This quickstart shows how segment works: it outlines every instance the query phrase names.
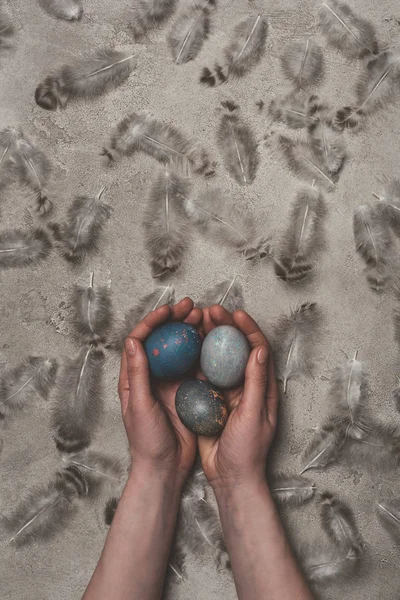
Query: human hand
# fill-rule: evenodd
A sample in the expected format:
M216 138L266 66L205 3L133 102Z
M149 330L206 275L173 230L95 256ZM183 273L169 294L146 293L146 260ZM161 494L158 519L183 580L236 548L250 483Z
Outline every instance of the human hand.
M231 314L221 306L217 305L203 309L203 326L205 335L219 325L233 325L242 331L250 344L251 351L246 368L244 384L225 392L224 396L228 406L229 416L224 429L219 437L199 437L198 441L200 454L204 472L213 488L226 487L251 480L257 483L265 481L265 467L267 454L275 433L277 418L278 393L273 359L269 344L256 322L245 311L237 311Z
M196 327L200 325L202 318L202 309L193 308L193 302L187 297L174 306L163 305L147 315L133 330L127 338L122 356L119 384L119 390L123 419L128 439L134 467L142 466L167 473L178 472L185 478L192 467L195 457L197 444L195 436L183 426L175 410L175 395L181 381L164 381L151 379L147 357L142 344L155 328L167 321L183 321Z

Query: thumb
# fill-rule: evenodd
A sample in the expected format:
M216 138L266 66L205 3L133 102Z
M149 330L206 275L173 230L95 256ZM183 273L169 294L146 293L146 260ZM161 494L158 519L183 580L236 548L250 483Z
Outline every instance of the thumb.
M258 415L260 410L265 409L266 405L267 375L268 349L266 346L260 346L252 350L246 368L245 375L244 392L242 400L237 410L247 409L252 411L256 410Z
M129 387L129 397L128 404L132 410L138 411L151 408L154 402L150 382L150 374L148 360L144 348L137 338L128 337L125 343L125 350L127 362L127 376Z

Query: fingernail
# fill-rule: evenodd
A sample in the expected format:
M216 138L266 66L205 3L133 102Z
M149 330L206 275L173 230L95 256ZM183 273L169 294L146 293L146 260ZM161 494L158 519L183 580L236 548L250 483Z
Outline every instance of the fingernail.
M265 364L267 360L267 351L265 347L263 347L258 351L257 358L259 364Z
M136 343L133 339L129 338L128 337L126 344L126 350L128 354L128 355L133 356L136 352L137 348L137 344Z

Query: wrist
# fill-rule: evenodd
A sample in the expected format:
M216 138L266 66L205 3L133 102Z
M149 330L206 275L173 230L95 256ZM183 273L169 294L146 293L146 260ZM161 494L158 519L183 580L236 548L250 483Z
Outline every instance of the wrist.
M175 467L156 466L150 462L134 461L133 460L128 478L127 485L149 486L150 485L177 491L181 494L187 475Z
M219 504L224 505L233 503L241 503L251 501L252 498L257 497L261 494L265 494L270 495L266 477L253 476L250 477L232 480L220 479L212 484L213 490L218 503Z

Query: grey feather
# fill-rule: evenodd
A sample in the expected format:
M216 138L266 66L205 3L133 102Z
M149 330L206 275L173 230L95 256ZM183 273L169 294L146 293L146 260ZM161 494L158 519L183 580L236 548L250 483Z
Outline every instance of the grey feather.
M324 76L325 66L322 48L315 43L312 39L307 38L299 41L292 41L285 47L281 57L281 65L284 76L294 84L298 88L304 89L310 86L319 84L322 80Z
M61 224L53 223L49 225L65 259L72 263L76 264L82 262L88 253L94 252L97 248L97 244L100 234L112 212L112 208L101 200L105 188L103 188L96 197L77 196L70 206L67 212L67 221Z
M46 258L50 252L52 245L48 236L45 230L40 228L30 230L12 229L0 232L0 269L22 267L26 267L37 264Z
M238 107L230 102L223 104L227 109L223 115L217 133L217 143L226 168L229 173L239 184L244 185L252 183L256 174L259 162L259 158L257 150L257 142L251 128L242 119L238 114Z
M316 259L325 242L324 229L324 221L326 214L326 205L322 194L317 188L309 187L303 187L297 193L296 200L292 203L287 230L283 233L281 245L274 262L275 272L278 277L289 283L297 283L312 275Z
M321 504L321 517L322 525L328 536L339 547L347 550L352 549L358 552L362 551L362 542L355 521L353 511L341 501L327 492L320 495L319 500Z
M8 127L0 131L0 186L4 186L12 181L15 169L16 169L16 161L17 141L22 135L20 130L12 127Z
M52 207L52 202L47 198L46 188L51 172L51 164L44 153L29 142L28 140L21 136L15 140L15 167L20 180L36 194L36 209L40 216L48 213Z
M93 283L94 273L92 272L90 278L89 286L75 285L73 290L72 299L74 314L72 321L78 341L83 344L100 343L104 343L111 325L112 315L112 311L110 294L110 290L107 286L94 287Z
M39 4L43 10L45 10L47 13L56 18L71 21L78 20L82 17L83 9L80 0L39 0Z
M390 423L388 424L368 421L368 430L362 438L347 440L344 449L345 456L350 463L360 464L373 473L390 471L398 468L400 464L400 428L395 424Z
M111 526L111 524L114 518L118 505L119 501L118 498L111 498L111 499L107 501L104 511L104 519L107 526Z
M103 375L104 354L100 349L91 346L82 348L77 356L72 359L66 358L61 366L53 396L51 422L54 433L54 438L58 449L63 452L78 452L89 445L103 415L102 375Z
M136 63L134 56L131 52L124 52L111 49L102 49L83 56L71 65L64 65L44 79L37 87L35 93L36 103L42 108L53 111L59 107L64 108L71 98L83 98L88 99L101 95L123 83L129 76Z
M28 356L20 365L4 373L0 381L0 417L6 416L15 409L22 408L32 402L39 397L47 399L50 390L54 384L58 365L56 360L40 357Z
M397 236L400 236L400 179L390 178L385 184L379 194L376 195L380 202L376 206L376 210L380 212L385 219L390 225Z
M209 34L210 26L210 11L215 5L215 0L196 0L184 9L175 22L168 37L168 41L175 63L180 64L193 60L199 53L203 45Z
M150 312L156 309L163 304L173 305L175 298L175 293L172 284L166 287L158 287L152 292L140 298L137 302L126 314L124 320L115 324L113 331L109 337L109 347L119 351L123 350L125 340L137 324Z
M133 113L121 121L112 135L109 146L103 149L103 153L110 162L121 156L129 156L138 151L144 152L158 161L186 170L188 164L195 173L211 175L213 170L206 152L193 140L188 137L174 126L162 122L148 112Z
M132 4L132 22L129 24L132 30L135 38L140 38L151 29L161 24L171 16L176 6L176 0L134 0Z
M298 129L308 127L315 123L318 123L327 109L325 105L320 102L318 96L314 95L310 95L300 89L296 89L281 97L276 98L271 101L269 105L269 114L276 120L281 121L291 128Z
M69 455L64 459L64 464L68 467L73 467L77 469L86 483L86 498L90 500L98 500L104 496L113 496L120 491L126 481L127 470L120 459L114 456L95 451L84 451L77 454Z
M400 500L397 498L385 501L383 500L377 503L377 515L381 523L389 533L392 537L395 540L396 544L400 544Z
M8 16L4 13L0 11L0 49L3 47L7 47L7 40L14 35L15 29Z
M300 560L306 577L309 582L321 583L339 579L345 579L352 575L359 563L359 553L353 548L347 549L339 548L330 544L330 543L318 541L309 546L303 547L300 556Z
M296 376L303 375L310 376L313 364L312 353L315 349L315 345L317 341L322 316L316 303L310 302L305 302L292 311L289 316L285 315L281 316L275 328L275 332L278 348L278 364L279 380L283 382L284 388L284 393L286 393L288 380Z
M271 492L278 504L297 506L301 505L313 497L316 488L315 484L306 478L295 474L286 474L278 472L271 478L270 485Z
M230 77L235 77L239 78L243 77L261 61L265 51L268 28L267 22L261 13L256 16L250 16L236 25L232 34L230 43L225 48L223 54L224 58L218 63L216 63L213 70L206 67L202 70L200 82L209 86L221 85Z
M201 301L195 304L200 308L204 308L215 304L219 304L225 307L231 313L237 310L244 310L244 302L242 286L237 280L237 275L231 280L225 280L217 284L211 288L205 291Z
M315 153L310 143L302 141L294 140L286 136L280 135L278 139L280 148L286 160L290 170L301 178L311 183L315 180L318 185L321 185L330 191L335 188L338 179L337 175L333 175L329 174L325 166L320 162L320 158Z
M261 232L249 214L242 215L230 204L219 188L208 189L194 200L186 198L184 204L186 213L191 221L218 243L233 247L248 260L258 257L263 258L271 253L271 240L269 235Z
M378 53L379 50L374 26L367 20L356 15L348 5L343 2L336 0L327 0L321 3L319 24L329 44L341 51L347 58L352 59L362 58Z
M342 168L347 155L345 142L343 140L342 136L333 130L328 120L315 122L308 127L310 143L314 153L318 157L320 165L323 165L324 169L330 176L334 176L338 174Z
M79 497L79 492L74 481L69 478L68 473L57 473L47 484L34 487L27 497L21 501L9 516L3 517L2 522L4 529L12 535L11 541L18 546L37 541L41 541L49 539L59 532L65 529L77 510L76 501Z
M145 232L145 245L149 255L153 278L159 278L175 272L181 265L185 253L188 247L191 235L191 230L184 210L183 199L188 195L189 185L187 181L178 175L166 169L158 174L157 178L153 185L151 190L145 215L143 221L143 225Z
M357 131L362 127L366 117L374 114L380 110L389 106L399 98L400 90L400 54L396 54L389 52L383 52L369 61L366 67L361 74L356 87L356 96L353 105L342 108L337 111L334 123L336 127L340 130L347 128Z
M393 237L380 212L376 207L372 207L368 205L363 205L355 209L353 217L353 231L356 249L357 252L362 258L367 265L365 271L368 283L373 290L377 292L381 292L392 275L391 270L390 258L393 251Z
M345 428L343 422L331 416L321 427L317 428L313 437L304 452L303 459L304 466L300 473L300 475L310 469L321 469L337 461L339 457L345 441Z

